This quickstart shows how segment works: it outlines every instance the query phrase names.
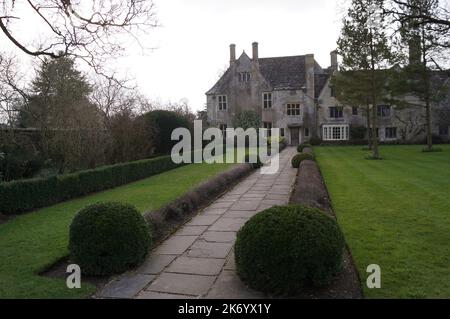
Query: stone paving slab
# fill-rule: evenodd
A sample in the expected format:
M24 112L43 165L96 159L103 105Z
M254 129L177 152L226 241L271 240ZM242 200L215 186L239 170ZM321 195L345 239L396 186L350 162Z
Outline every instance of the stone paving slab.
M237 233L246 222L250 218L259 212L275 205L282 205L288 202L292 186L295 181L297 170L291 167L290 160L296 152L295 148L289 148L280 155L280 172L273 175L261 175L259 170L251 174L229 191L215 201L168 239L148 257L147 261L138 270L139 275L145 277L130 279L128 283L117 284L117 292L111 289L110 298L129 298L134 292L134 297L142 299L166 299L211 298L248 299L264 298L263 294L248 288L237 276L233 248Z
M211 226L210 226L209 230L212 231L235 232L236 232L244 225L247 220L242 218L231 218L221 217L218 221Z
M249 288L242 282L234 271L224 270L219 276L217 280L206 297L206 298L211 299L258 299L265 298L264 294L253 290Z
M113 281L106 285L98 295L102 298L109 298L128 299L132 298L136 295L156 277L152 275L136 274L131 274Z
M207 215L218 215L220 216L228 210L228 208L212 208L208 207L205 211L204 210L202 214Z
M250 211L229 211L224 214L224 217L229 218L236 218L249 219L258 213L257 212L256 210L252 210Z
M193 243L198 237L199 236L172 236L172 237L168 239L156 250L156 254L167 255L179 255L184 253Z
M166 270L166 272L179 273L189 274L204 275L214 276L220 273L226 261L225 259L200 258L196 258L181 256L176 259Z
M154 275L158 274L164 270L164 268L168 266L178 255L163 255L151 254L149 258L147 258L145 262L138 268L136 272L142 274L150 274Z
M190 226L209 226L213 224L214 222L218 220L220 216L212 215L202 215L194 217L190 222L189 222L185 225Z
M196 241L191 247L187 253L188 257L197 257L212 258L216 258L223 259L227 257L233 245L232 243L214 243L203 241Z
M230 270L234 271L236 270L235 257L234 251L231 251L228 257L224 267L223 269L226 270Z
M210 206L211 209L213 209L228 208L234 204L234 202L217 202Z
M236 233L234 232L226 232L206 231L201 237L201 239L208 242L227 243L233 243L236 239Z
M208 226L186 226L176 232L176 235L179 236L197 236L202 234L208 227Z
M231 206L231 210L244 210L242 211L256 210L260 204L261 202L261 200L257 199L250 199L246 200L241 200L235 203Z
M159 277L155 279L152 283L145 291L164 292L162 293L181 294L195 296L200 296L205 295L213 284L216 278L215 276L190 275L186 274L181 274L167 273L163 272Z
M140 299L189 299L194 299L195 297L187 295L175 294L163 293L151 291L143 291L135 298Z

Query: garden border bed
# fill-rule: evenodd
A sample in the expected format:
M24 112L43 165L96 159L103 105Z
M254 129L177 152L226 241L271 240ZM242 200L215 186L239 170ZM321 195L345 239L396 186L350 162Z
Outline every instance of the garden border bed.
M237 164L237 165L214 177L199 185L187 193L164 206L159 210L147 212L143 214L144 218L151 225L153 243L151 250L156 248L167 238L175 232L192 218L229 189L236 185L240 181L255 170L251 164ZM65 256L39 273L40 276L65 279L68 275L66 272L67 267L70 263L69 256ZM92 276L84 276L84 280L95 286L99 290L113 278L127 274L119 274L111 276L98 277Z
M297 177L289 203L294 204L300 204L306 206L323 210L332 217L336 219L336 216L333 210L331 200L318 164L314 161L308 160L304 160L300 165ZM343 268L341 274L337 276L331 285L325 288L317 289L307 289L297 298L312 299L359 299L364 298L359 274L355 266L353 258L347 244L343 256ZM305 148L304 152L311 154L313 149Z

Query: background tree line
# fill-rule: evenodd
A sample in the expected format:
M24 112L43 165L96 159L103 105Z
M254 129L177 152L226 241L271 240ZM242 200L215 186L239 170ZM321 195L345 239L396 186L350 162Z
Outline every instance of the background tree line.
M339 101L348 105L361 107L367 117L367 126L369 130L369 148L373 150L372 158L380 159L378 144L378 105L383 103L395 105L399 109L414 108L423 109L424 124L427 140L425 151L433 151L432 113L434 107L440 103L450 92L448 85L449 71L445 69L448 65L448 50L450 46L450 14L446 2L437 0L352 0L347 13L343 20L343 25L338 43L338 50L342 58L342 70L334 76L332 82ZM416 124L416 119L410 120Z
M95 81L89 81L85 74L78 70L74 59L70 57L44 58L40 64L31 83L20 84L20 75L14 59L2 58L0 65L2 71L0 77L1 112L3 116L0 137L0 168L3 180L32 177L38 174L58 174L96 167L101 165L132 161L169 153L172 146L170 135L173 128L180 127L191 128L195 117L186 101L162 105L152 102L138 91L136 87L129 87L126 81L120 81L98 76Z

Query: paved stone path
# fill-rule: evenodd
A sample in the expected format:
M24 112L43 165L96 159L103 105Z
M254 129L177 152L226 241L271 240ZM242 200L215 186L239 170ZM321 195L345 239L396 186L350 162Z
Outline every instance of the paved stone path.
M99 297L106 298L174 299L204 298L251 299L265 297L260 293L249 289L240 281L235 271L233 248L237 231L244 225L246 221L259 212L276 205L284 205L288 202L297 171L291 167L290 160L296 152L294 148L288 148L280 154L280 170L278 174L272 175L262 175L259 170L253 173L217 200L186 224L151 253L143 265L132 274L128 274L110 283L100 292Z

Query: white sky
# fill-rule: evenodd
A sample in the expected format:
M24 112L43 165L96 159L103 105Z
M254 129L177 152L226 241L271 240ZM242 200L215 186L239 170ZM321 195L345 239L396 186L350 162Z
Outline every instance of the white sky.
M204 93L212 87L217 80L219 75L229 64L229 43L236 43L238 57L244 49L251 57L251 42L258 41L260 57L315 54L316 59L324 68L330 65L329 53L336 48L336 43L340 29L344 0L159 0L155 0L158 20L161 26L150 31L149 36L142 40L144 46L156 48L144 54L137 48L128 51L128 56L118 61L118 67L136 80L141 92L153 100L176 102L184 98L188 99L190 105L195 111L204 108L206 100ZM0 46L2 51L6 47L11 48L4 36L0 34ZM22 53L20 58L25 59Z
M147 95L164 100L170 99L175 101L184 98L188 99L192 108L197 110L202 109L207 100L204 93L214 85L221 71L225 70L229 63L229 44L236 43L238 58L244 49L251 56L251 44L255 41L259 42L259 56L264 57L298 55L314 53L319 63L324 66L329 66L329 53L336 48L336 42L339 34L341 17L336 0L155 0L158 18L163 27L153 30L153 36L157 49L147 56L130 59L131 72L135 74L140 87Z

